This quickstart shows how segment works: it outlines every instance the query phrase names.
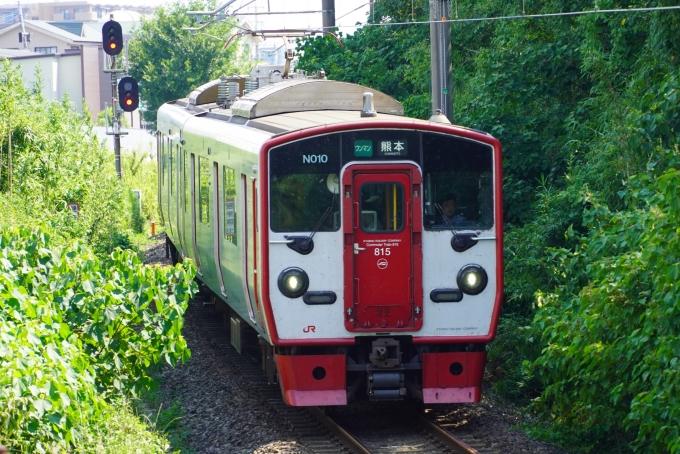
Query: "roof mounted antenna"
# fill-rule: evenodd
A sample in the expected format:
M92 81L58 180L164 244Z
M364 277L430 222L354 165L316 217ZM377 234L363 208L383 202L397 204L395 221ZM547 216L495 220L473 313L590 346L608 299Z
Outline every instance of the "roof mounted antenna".
M361 117L377 117L377 112L375 109L373 99L373 93L369 92L365 92L363 95L363 107L361 113Z

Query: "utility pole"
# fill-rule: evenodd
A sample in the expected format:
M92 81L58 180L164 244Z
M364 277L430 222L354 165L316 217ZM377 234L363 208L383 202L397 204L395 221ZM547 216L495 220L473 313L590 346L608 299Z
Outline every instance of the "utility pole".
M438 109L453 123L452 63L451 56L451 30L450 23L445 21L450 20L451 0L429 0L430 11L431 59L432 110L434 114Z
M18 13L20 21L20 25L21 31L20 40L23 44L24 49L28 49L28 43L30 39L28 34L26 33L25 26L23 18L23 14L22 9L20 3L20 1L17 1L18 9Z
M322 0L322 23L324 33L332 32L335 27L335 0Z

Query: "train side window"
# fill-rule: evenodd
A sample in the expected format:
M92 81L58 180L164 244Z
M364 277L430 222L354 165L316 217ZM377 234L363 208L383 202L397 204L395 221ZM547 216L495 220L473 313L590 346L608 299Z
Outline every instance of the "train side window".
M208 159L203 157L199 157L199 170L198 174L199 184L199 221L205 225L210 227L210 177L211 179L210 163Z
M223 166L223 188L224 210L224 233L226 240L237 246L237 237L236 188L236 174L235 170L225 166Z
M424 212L424 227L429 230L448 230L450 224L459 229L482 230L489 229L494 225L493 210L494 189L493 184L493 148L488 145L464 138L432 133L423 133L423 181L425 201Z

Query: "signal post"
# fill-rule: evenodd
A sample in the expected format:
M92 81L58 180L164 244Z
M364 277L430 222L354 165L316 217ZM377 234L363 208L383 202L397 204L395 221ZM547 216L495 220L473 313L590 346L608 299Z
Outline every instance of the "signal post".
M117 81L119 75L125 74L127 69L116 69L116 56L121 53L124 44L123 39L122 27L119 23L111 19L102 26L102 43L104 52L111 57L111 68L103 72L111 74L112 94L112 108L114 111L112 133L108 132L108 112L107 115L107 130L106 135L114 135L114 150L116 171L118 178L122 178L122 171L120 149L120 136L128 134L125 132L121 132L120 111L132 112L138 108L139 100L138 83L133 77L127 76L123 77L120 81ZM117 99L120 109L115 107Z

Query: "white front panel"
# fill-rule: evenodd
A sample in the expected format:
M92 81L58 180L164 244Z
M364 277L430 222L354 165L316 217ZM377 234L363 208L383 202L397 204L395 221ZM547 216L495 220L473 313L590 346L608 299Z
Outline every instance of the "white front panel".
M269 272L270 299L278 334L281 339L345 338L354 337L344 328L343 305L343 277L342 232L317 232L313 238L314 248L310 254L302 255L291 249L285 244L269 244L270 263ZM278 277L283 270L290 267L298 267L304 270L309 278L309 291L332 291L338 296L334 304L310 305L305 304L302 297L291 299L282 295L278 288ZM270 231L269 241L285 241L284 234ZM288 232L287 236L307 236L309 232L296 234Z
M454 251L449 244L453 234L449 231L424 231L423 236L423 306L424 324L417 336L483 336L489 333L496 291L496 240L479 241L475 246L461 253ZM458 288L456 280L459 269L466 264L477 264L484 268L488 276L488 284L485 290L477 295L464 294L461 302L434 303L430 298L430 292L436 288ZM481 237L494 237L494 231L481 232Z

